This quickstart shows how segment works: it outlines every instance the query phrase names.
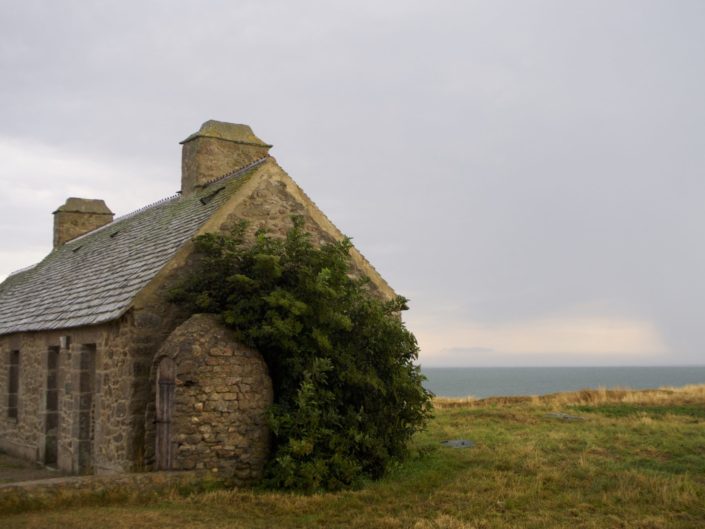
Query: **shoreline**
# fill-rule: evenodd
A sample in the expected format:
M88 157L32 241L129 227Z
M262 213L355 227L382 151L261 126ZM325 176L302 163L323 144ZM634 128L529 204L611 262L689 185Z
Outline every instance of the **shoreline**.
M588 389L629 389L638 390L665 387L679 387L696 384L705 384L705 366L674 366L662 367L652 366L650 367L528 367L470 368L421 368L421 373L425 376L424 387L439 396L461 398L471 395L477 398L540 395L546 395L561 392L572 392Z

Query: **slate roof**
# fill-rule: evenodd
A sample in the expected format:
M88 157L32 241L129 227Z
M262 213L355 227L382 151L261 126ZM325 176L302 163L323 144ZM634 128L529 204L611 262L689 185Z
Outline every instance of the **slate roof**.
M0 335L15 332L67 328L106 322L120 317L130 306L135 297L173 256L182 245L189 241L210 216L236 192L243 177L267 158L263 158L241 169L216 180L203 189L188 196L175 195L115 220L109 224L68 242L53 251L40 263L12 274L0 286Z

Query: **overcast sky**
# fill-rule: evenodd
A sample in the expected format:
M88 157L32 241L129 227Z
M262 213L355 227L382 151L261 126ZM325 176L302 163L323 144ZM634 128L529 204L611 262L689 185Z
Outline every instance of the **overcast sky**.
M104 199L118 216L175 192L180 187L180 142L208 119L247 123L265 141L274 144L272 154L398 291L412 300L405 321L421 342L421 365L640 365L705 364L705 206L705 1L678 0L353 1L64 1L0 0L0 276L40 260L51 248L52 212L70 196Z

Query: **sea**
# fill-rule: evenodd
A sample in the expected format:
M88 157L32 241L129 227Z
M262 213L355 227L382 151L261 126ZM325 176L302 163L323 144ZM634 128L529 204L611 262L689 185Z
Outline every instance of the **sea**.
M583 389L614 388L646 389L667 386L678 387L690 384L705 384L705 366L631 367L439 367L422 367L421 371L427 378L423 385L437 396L457 397L472 396L479 398L494 396L538 395Z

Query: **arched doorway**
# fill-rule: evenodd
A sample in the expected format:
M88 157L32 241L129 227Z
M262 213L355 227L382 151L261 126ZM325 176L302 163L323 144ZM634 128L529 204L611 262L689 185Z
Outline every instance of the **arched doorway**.
M173 466L172 417L174 405L174 400L176 369L176 364L171 358L165 357L160 360L157 370L156 395L156 470L170 470Z

